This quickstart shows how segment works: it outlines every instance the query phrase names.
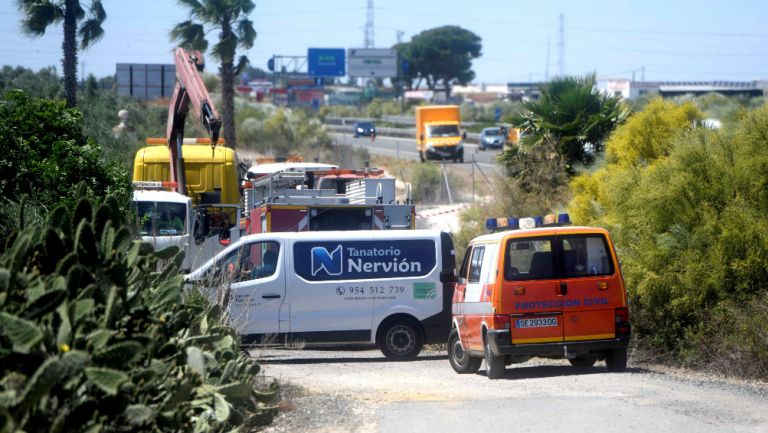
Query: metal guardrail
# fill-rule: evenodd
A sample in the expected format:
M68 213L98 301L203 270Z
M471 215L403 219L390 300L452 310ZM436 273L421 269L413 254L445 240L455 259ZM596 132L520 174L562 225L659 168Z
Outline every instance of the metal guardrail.
M407 138L415 139L416 133L416 128L402 128L380 127L376 127L376 131L378 136L390 137ZM354 134L354 121L353 123L344 125L340 124L332 124L326 123L325 127L328 131L340 133L345 133ZM475 144L479 143L479 138L480 134L476 133L468 133L465 142Z
M326 117L324 123L338 125L353 125L357 122L371 122L375 124L377 122L384 122L409 126L415 126L415 118L411 116L393 115L383 115L380 119L361 117L340 117L330 116ZM468 127L476 124L478 122L467 121L460 124Z

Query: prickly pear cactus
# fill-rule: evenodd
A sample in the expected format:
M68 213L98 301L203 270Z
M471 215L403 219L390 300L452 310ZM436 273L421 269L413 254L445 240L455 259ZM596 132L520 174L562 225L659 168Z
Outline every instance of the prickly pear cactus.
M231 328L222 325L219 309L209 306L200 293L184 291L179 267L183 257L175 246L155 253L150 245L134 240L114 199L97 205L83 197L71 212L61 207L49 213L46 224L27 228L6 240L0 266L0 432L59 432L215 432L242 429L270 422L274 409L268 405L274 390L256 391L253 384L260 367L240 350L238 337Z

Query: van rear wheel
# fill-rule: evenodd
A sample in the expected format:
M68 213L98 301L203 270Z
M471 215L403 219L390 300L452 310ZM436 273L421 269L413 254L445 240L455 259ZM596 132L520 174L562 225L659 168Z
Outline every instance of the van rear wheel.
M482 363L482 358L478 357L472 357L462 349L459 337L458 330L454 328L451 332L448 339L447 347L450 364L455 371L460 374L469 374L476 373L479 369Z
M618 349L610 351L606 355L606 365L608 370L612 372L622 372L626 370L627 360L627 349L625 348L623 349Z
M396 321L387 326L381 335L380 342L380 348L386 357L392 359L413 359L419 354L423 346L423 338L419 328L411 322L407 321Z
M489 379L497 379L503 377L505 369L505 360L503 356L495 355L492 352L490 348L490 344L486 339L484 348L485 356L485 360L487 365L486 374Z

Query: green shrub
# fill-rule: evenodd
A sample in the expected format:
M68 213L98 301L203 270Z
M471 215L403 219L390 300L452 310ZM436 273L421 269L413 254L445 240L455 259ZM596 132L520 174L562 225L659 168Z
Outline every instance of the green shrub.
M437 164L427 163L414 166L411 177L411 181L413 189L413 195L414 201L424 204L437 202L441 199L442 185L443 181L441 171Z
M0 142L4 150L0 158L0 192L3 198L11 202L19 203L23 197L30 197L28 204L39 209L43 214L61 204L73 207L75 203L73 198L76 186L82 181L93 196L103 198L111 194L119 198L121 204L127 204L131 189L127 170L115 164L102 161L102 148L95 142L83 134L83 117L79 109L67 108L64 100L52 100L32 98L20 91L10 91L0 103ZM6 237L16 226L16 220L5 220L0 223L0 237Z
M618 130L609 142L607 163L594 173L575 180L572 214L576 223L603 226L611 230L616 242L630 296L635 326L641 345L680 363L712 367L728 373L766 375L768 359L764 336L768 334L768 317L753 312L764 311L768 292L768 227L765 218L768 206L768 108L764 107L745 114L732 130L715 131L691 127L690 119L699 115L690 105L656 101Z
M102 432L219 432L269 422L273 411L262 402L271 395L255 391L252 383L260 367L241 352L238 337L231 328L221 325L219 309L210 306L199 292L184 293L179 268L183 255L174 247L155 253L149 244L133 241L114 198L97 207L85 197L83 186L76 195L81 197L72 213L61 206L49 214L45 225L27 226L7 240L7 249L0 260L0 432L30 431L61 432L75 431Z

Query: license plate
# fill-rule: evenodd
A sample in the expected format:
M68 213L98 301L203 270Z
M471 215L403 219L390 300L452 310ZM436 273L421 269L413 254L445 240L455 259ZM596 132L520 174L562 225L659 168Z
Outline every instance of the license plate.
M547 318L539 318L521 319L517 319L515 323L516 328L529 328L550 327L554 327L558 326L558 322L557 317L551 317Z

